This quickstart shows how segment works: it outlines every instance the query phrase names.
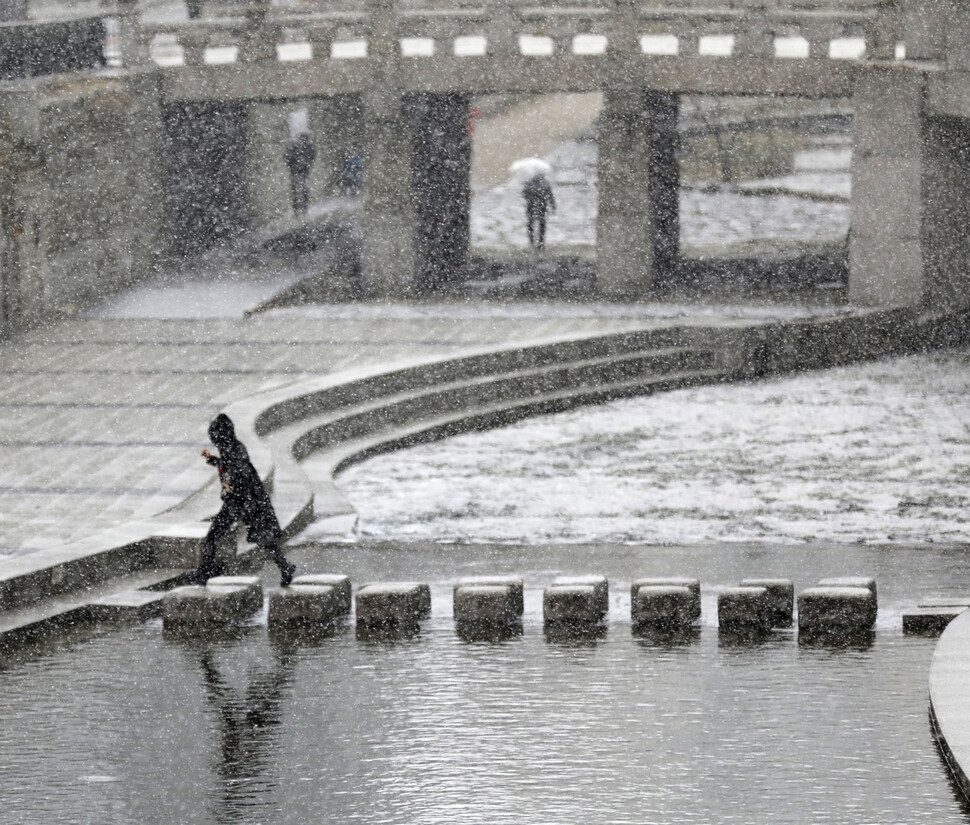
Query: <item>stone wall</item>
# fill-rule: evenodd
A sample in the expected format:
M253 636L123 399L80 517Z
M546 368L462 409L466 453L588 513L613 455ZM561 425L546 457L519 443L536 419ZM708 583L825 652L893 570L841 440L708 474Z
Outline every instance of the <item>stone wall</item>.
M161 213L158 186L159 111L153 83L145 77L59 76L9 85L0 96L0 336L37 324L55 315L73 313L98 296L113 292L150 272L157 255Z

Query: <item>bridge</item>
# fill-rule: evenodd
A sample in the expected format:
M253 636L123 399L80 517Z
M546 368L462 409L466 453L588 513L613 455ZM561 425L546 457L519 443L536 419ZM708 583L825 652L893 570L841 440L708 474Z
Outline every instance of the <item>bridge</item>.
M122 80L156 102L170 148L169 169L198 168L208 188L238 200L241 187L225 179L225 158L212 159L212 140L230 154L231 166L246 166L246 138L254 133L255 107L273 102L352 99L362 115L364 169L361 270L371 293L393 299L433 288L467 260L470 156L466 111L472 96L493 93L603 92L604 104L598 125L599 205L597 224L597 288L606 298L643 299L653 294L658 274L678 259L678 176L674 151L680 95L769 95L805 98L851 98L854 111L853 180L849 253L849 302L860 305L946 306L967 301L970 162L970 12L958 4L933 0L828 0L816 3L608 0L529 7L506 0L473 4L390 0L340 4L316 0L285 5L255 0L244 6L199 2L185 19L163 19L135 0L100 6L99 15L118 20L118 44L112 67L97 73ZM174 206L176 225L197 219L198 186ZM213 206L224 213L245 210L232 202Z

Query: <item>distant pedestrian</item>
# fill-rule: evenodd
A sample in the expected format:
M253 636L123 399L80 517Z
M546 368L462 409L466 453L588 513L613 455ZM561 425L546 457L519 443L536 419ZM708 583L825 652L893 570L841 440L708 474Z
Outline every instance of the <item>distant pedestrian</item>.
M342 195L349 197L360 195L363 182L363 159L358 155L352 155L345 158L342 166L340 178L340 187Z
M537 171L525 184L522 191L526 206L527 231L530 246L538 250L544 249L547 215L555 212L556 208L555 200L551 185L543 173Z
M316 157L316 151L312 141L306 132L302 132L291 141L285 153L285 162L289 170L290 176L292 209L297 216L305 215L308 211L310 194L309 179L311 170Z
M279 546L282 536L282 531L270 498L255 468L250 461L247 449L236 436L231 418L221 413L211 423L208 430L210 440L219 451L218 455L211 454L208 449L202 449L202 455L207 463L217 468L221 487L222 507L214 518L203 542L201 563L194 576L195 581L201 584L221 572L216 555L217 542L239 521L248 528L247 540L257 544L270 555L281 571L281 586L289 586L296 568L287 561Z

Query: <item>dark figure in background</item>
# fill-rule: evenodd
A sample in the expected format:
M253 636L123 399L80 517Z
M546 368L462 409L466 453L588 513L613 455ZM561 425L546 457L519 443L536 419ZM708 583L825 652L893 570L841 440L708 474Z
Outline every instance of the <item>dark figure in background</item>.
M312 167L316 157L316 150L308 134L303 132L290 142L285 153L285 162L289 170L290 175L292 208L295 214L299 216L307 214L310 195L309 178Z
M201 563L195 575L196 582L201 584L220 573L216 550L219 539L228 533L237 522L242 522L248 529L247 540L260 546L270 555L281 571L281 586L289 586L296 568L288 562L279 547L282 531L269 496L243 445L236 436L231 418L220 413L211 423L208 430L209 438L220 453L214 456L206 448L201 451L208 464L217 467L221 485L222 507L214 518L203 542Z
M540 249L544 248L547 214L555 212L556 206L552 188L549 182L543 174L537 173L525 183L522 192L526 205L527 228L529 243L532 248Z

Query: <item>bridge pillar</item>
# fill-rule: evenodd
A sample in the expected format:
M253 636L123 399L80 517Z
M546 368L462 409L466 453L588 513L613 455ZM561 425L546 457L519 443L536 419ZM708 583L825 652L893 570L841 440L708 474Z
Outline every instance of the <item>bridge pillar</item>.
M412 178L412 122L405 111L403 96L396 93L388 93L367 92L363 98L364 118L363 196L361 272L366 292L387 298L402 298L412 293L417 269L417 217Z
M470 239L470 180L471 142L468 134L467 113L470 96L459 94L435 95L423 94L411 97L410 105L414 126L413 178L418 228L417 255L418 263L417 282L422 291L431 291L455 279L461 274L467 262Z
M849 302L860 305L943 306L965 301L970 294L970 246L965 229L970 221L970 132L958 121L925 117L926 73L905 67L870 67L860 73L854 93L855 133L851 218Z
M602 295L615 298L641 299L649 296L655 285L655 277L671 267L679 252L679 177L675 155L678 100L676 95L638 91L605 92L599 128L599 201L597 231L597 283Z

